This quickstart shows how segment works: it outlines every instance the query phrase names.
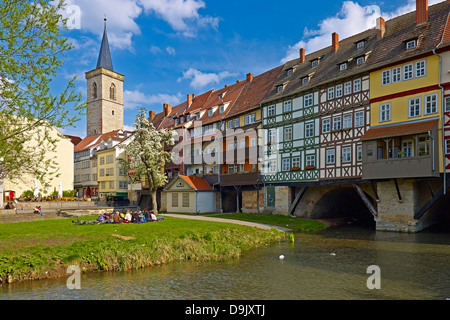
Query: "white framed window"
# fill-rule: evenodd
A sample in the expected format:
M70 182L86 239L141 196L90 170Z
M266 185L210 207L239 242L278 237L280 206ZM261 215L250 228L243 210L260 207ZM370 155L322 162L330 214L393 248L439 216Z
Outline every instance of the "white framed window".
M275 114L275 105L269 105L267 111L268 109L268 116L274 116Z
M283 91L284 87L283 85L279 85L281 86L277 86L277 93L279 93Z
M119 189L128 189L128 185L127 181L119 181Z
M347 69L347 63L341 63L339 66L340 70L342 71Z
M422 77L426 75L426 65L425 60L420 60L422 61L417 61L415 64L415 76L418 77Z
M228 128L230 128L228 129L233 128L233 120L229 120L228 123Z
M336 98L342 97L342 92L343 94L342 88L342 84L338 85L336 87Z
M286 74L287 76L291 76L293 73L293 69L291 68L287 70L286 69Z
M300 157L293 157L292 160L292 168L300 168Z
M291 110L291 101L289 100L287 101L285 101L283 105L284 105L284 109L283 107L284 112L290 112Z
M358 92L361 91L361 79L357 79L353 81L353 90L354 92Z
M403 66L403 80L411 80L413 77L413 64L407 64Z
M335 149L329 149L328 151L327 149L327 153L326 162L328 164L334 164L335 162Z
M289 171L290 169L290 164L291 160L290 162L291 159L289 158L286 158L282 159L282 171Z
M357 147L357 161L362 161L362 146L360 145L358 146Z
M352 127L352 114L345 114L343 117L343 129L347 129Z
M330 87L329 89L328 87L328 100L334 99L334 87Z
M360 127L364 126L364 111L357 111L359 112L355 112L355 127Z
M409 117L416 117L421 115L421 97L417 97L413 98L410 98L408 101L408 113Z
M304 96L304 108L309 107L313 105L313 94L309 94Z
M274 130L269 130L268 133L268 142L272 142L270 143L276 142L276 130L272 129Z
M314 123L308 123L306 124L305 125L305 136L306 138L313 137L314 135Z
M412 39L414 40L410 40L406 42L406 50L412 49L416 47L417 43L417 39Z
M391 105L390 103L380 104L380 117L379 121L381 122L390 121L391 119Z
M303 77L302 80L302 84L307 84L309 80L309 79L308 75L307 77Z
M246 147L246 139L244 138L242 139L240 139L240 147L241 149Z
M336 116L338 117L333 117L333 130L340 130L341 128L341 116Z
M315 166L315 155L306 155L305 160L305 165L306 167L310 167Z
M221 114L225 111L225 107L222 103L222 105L220 105L219 110L220 115Z
M311 67L315 67L319 64L319 60L317 59L313 60L311 63Z
M385 85L390 84L391 79L390 76L390 70L384 70L386 71L382 71L382 85Z
M357 45L357 49L361 49L364 48L365 44L365 41L364 40L362 41L357 42L356 47Z
M403 157L413 157L414 155L414 151L413 142L412 140L410 141L404 141L402 144Z
M273 173L277 171L277 161L275 160L270 160L269 163L269 172L272 172Z
M114 189L114 185L115 185L114 181L110 181L109 184L109 189Z
M358 56L356 63L358 64L356 65L360 65L364 64L365 60L365 56L361 56L359 58Z
M234 127L237 128L239 127L240 123L239 118L235 118L237 119L234 119Z
M401 81L401 67L397 67L392 69L392 83L395 83Z
M351 154L352 148L350 147L345 147L343 148L342 149L342 162L345 163L347 162L351 162Z
M250 146L252 147L256 146L256 137L255 139L254 137L250 139Z
M329 118L325 119L323 119L322 122L322 133L326 133L330 132L331 126L331 119Z
M292 127L288 127L284 128L284 141L291 141L292 139Z
M214 112L213 113L213 109L209 109L208 112L208 116L211 117L212 116Z
M256 121L256 113L251 113L253 114L246 115L244 119L245 125L255 123Z
M424 99L425 101L424 113L426 114L437 113L438 103L437 104L438 98L438 94L436 93L428 95L425 95Z
M352 93L352 83L350 80L348 83L347 81L344 85L344 95L348 95Z

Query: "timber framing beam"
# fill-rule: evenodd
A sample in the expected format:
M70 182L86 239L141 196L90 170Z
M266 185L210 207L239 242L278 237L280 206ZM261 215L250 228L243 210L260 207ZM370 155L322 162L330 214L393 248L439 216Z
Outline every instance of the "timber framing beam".
M414 215L414 219L419 219L426 213L428 209L430 209L439 198L443 195L444 187L441 187L438 191L433 194L432 198L425 203ZM448 179L446 185L449 186L450 180L450 179Z
M370 200L364 192L357 184L353 184L353 186L362 200L365 204L374 217L377 217L378 214L376 209Z
M307 187L303 186L305 187L301 187L300 191L297 194L292 204L290 205L288 214L291 216L294 216L293 212L294 212L297 205L300 201L306 191Z

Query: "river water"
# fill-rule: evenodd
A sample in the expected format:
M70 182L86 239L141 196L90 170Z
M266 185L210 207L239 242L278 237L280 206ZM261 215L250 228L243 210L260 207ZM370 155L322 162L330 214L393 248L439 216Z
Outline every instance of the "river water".
M337 299L422 299L444 300L450 297L450 232L426 231L416 234L409 234L377 231L356 227L335 227L316 234L296 234L295 243L281 242L246 253L239 259L223 262L184 262L125 272L100 272L81 275L81 289L67 289L66 278L0 285L0 300L43 299L125 299L204 300L217 299L250 300ZM378 283L380 288L368 289L368 278L371 284ZM369 267L376 265L379 269L374 274Z

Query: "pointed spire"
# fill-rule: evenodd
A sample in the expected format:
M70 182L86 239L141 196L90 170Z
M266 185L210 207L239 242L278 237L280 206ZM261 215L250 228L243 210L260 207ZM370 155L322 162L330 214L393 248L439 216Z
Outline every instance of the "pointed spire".
M111 57L110 53L108 40L106 28L106 17L105 15L104 22L105 20L104 31L101 46L99 55L96 68L98 68L102 67L109 70L114 71L113 69Z

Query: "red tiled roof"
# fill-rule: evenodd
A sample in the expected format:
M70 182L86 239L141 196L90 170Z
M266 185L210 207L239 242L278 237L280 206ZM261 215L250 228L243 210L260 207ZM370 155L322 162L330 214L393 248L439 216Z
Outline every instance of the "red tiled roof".
M384 138L389 137L402 136L426 132L433 129L434 126L438 123L438 119L434 120L421 122L404 124L378 128L369 129L361 138L361 140L370 140Z
M180 175L178 176L187 182L187 183L195 189L198 190L213 190L213 187L207 182L203 178L195 176L190 176Z
M78 152L86 149L96 145L102 140L106 140L110 137L115 139L117 134L120 130L115 130L109 132L97 135L89 136L80 141L74 148L74 152Z

